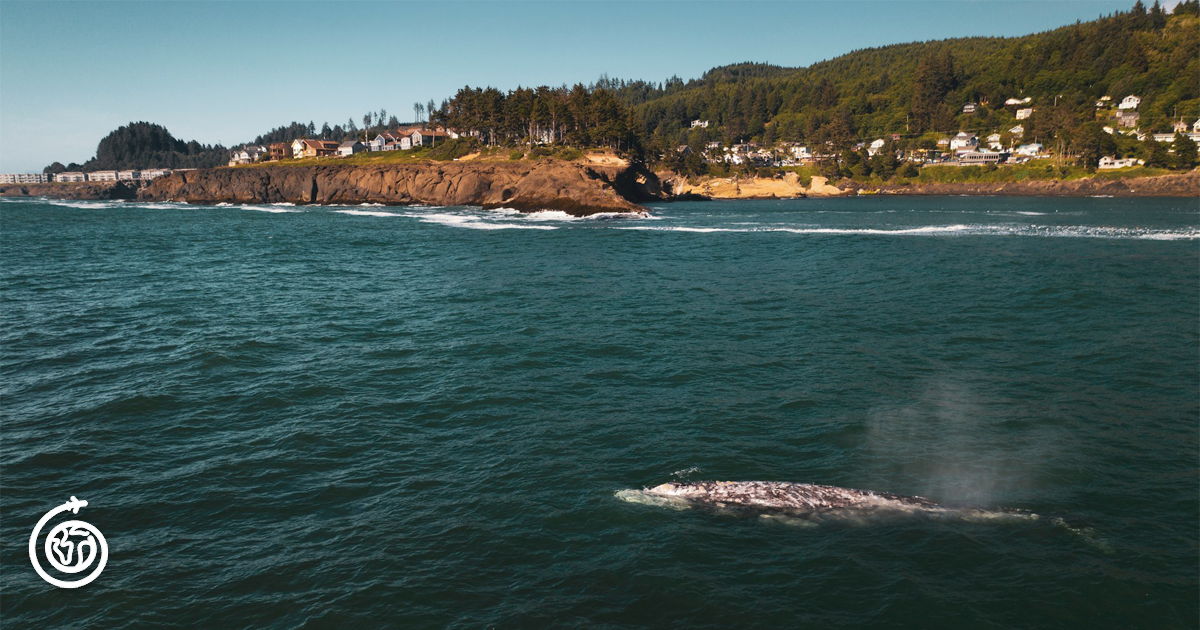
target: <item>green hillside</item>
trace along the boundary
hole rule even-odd
[[[857,51],[804,68],[788,69],[762,64],[741,64],[719,68],[692,82],[669,81],[663,85],[611,82],[604,86],[635,110],[645,138],[655,138],[662,147],[715,141],[791,141],[844,143],[897,133],[910,138],[928,132],[1003,130],[1015,124],[1015,107],[1004,107],[1005,99],[1031,97],[1036,113],[1026,124],[1027,136],[1045,141],[1060,131],[1105,118],[1107,111],[1096,112],[1095,101],[1105,95],[1117,101],[1130,93],[1142,97],[1140,128],[1144,131],[1169,131],[1172,121],[1182,116],[1190,123],[1200,116],[1200,2],[1188,0],[1168,15],[1156,4],[1148,10],[1139,1],[1131,10],[1033,35],[1011,38],[966,38],[894,45]],[[710,120],[709,128],[690,129],[690,120]],[[963,104],[978,103],[975,114],[961,114]]]

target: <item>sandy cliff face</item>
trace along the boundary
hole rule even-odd
[[[697,184],[690,183],[687,178],[671,173],[663,173],[663,179],[674,196],[686,198],[704,197],[714,199],[766,199],[838,196],[844,192],[836,187],[828,184],[826,178],[814,176],[808,188],[802,185],[797,173],[788,173],[780,177],[714,178],[706,177],[699,180]]]
[[[580,216],[602,212],[636,212],[642,209],[631,200],[639,197],[638,191],[625,184],[627,168],[587,165],[558,161],[545,160],[534,162],[457,162],[410,165],[364,165],[276,166],[257,168],[228,168],[178,172],[155,180],[138,194],[140,199],[197,203],[237,202],[241,203],[354,204],[361,203],[455,205],[477,205],[487,207],[508,207],[528,211],[546,209],[560,210]]]

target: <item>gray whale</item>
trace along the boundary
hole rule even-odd
[[[799,513],[826,512],[839,510],[935,511],[943,510],[938,504],[922,497],[812,484],[771,481],[704,481],[685,483],[666,483],[629,494],[617,493],[620,498],[637,502],[674,504],[680,507],[711,506],[717,508]]]

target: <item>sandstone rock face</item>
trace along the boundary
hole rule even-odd
[[[915,183],[905,186],[894,185],[870,186],[850,181],[843,181],[838,184],[861,194],[972,195],[1085,197],[1090,196],[1134,197],[1153,196],[1176,197],[1200,197],[1200,169],[1189,172],[1146,177],[1111,179],[1100,176],[1070,180],[1035,180],[1019,182],[975,183]]]
[[[183,201],[191,203],[250,203],[347,204],[376,203],[387,204],[474,205],[486,207],[509,207],[523,211],[558,210],[581,216],[603,212],[639,212],[643,210],[630,199],[640,198],[640,191],[624,184],[626,167],[609,167],[546,160],[534,162],[453,162],[420,164],[285,166],[207,169],[179,172],[154,180],[137,195],[140,200]]]

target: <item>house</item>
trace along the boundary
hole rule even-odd
[[[950,145],[951,139],[949,138],[939,138],[936,144],[940,147],[945,147]]]
[[[1098,169],[1116,169],[1137,166],[1141,161],[1134,158],[1115,159],[1113,156],[1104,156],[1099,160]]]
[[[231,158],[228,165],[233,166],[241,164],[250,164],[260,161],[267,153],[265,149],[259,146],[248,145],[239,149],[235,149],[231,154]]]
[[[44,183],[51,180],[46,174],[38,173],[33,174],[25,173],[17,174],[0,174],[0,184],[31,183]]]
[[[959,132],[949,143],[949,147],[951,151],[958,153],[975,150],[979,143],[978,137],[974,134],[970,134],[966,132]]]
[[[290,144],[285,142],[278,142],[269,145],[269,155],[271,160],[279,160],[292,158],[292,148]]]
[[[136,170],[124,170],[117,172],[117,178],[121,181],[132,181],[141,179],[140,171]]]
[[[87,175],[82,172],[60,172],[55,177],[55,181],[64,182],[82,182],[87,181]]]
[[[989,148],[997,150],[1002,148],[1001,134],[997,133],[993,133],[986,137]]]
[[[969,102],[964,104],[962,108],[962,114],[971,114],[975,113],[977,107],[977,103]]]
[[[117,181],[117,172],[112,170],[107,170],[105,171],[95,171],[87,174],[87,181]]]
[[[807,146],[795,146],[791,148],[791,152],[794,158],[798,160],[810,160],[814,157]]]
[[[1023,137],[1024,129],[1023,125],[1016,125],[1007,131],[1016,138],[1020,138]]]
[[[140,179],[145,180],[151,180],[171,173],[171,169],[144,169],[140,171]]]
[[[336,154],[339,145],[336,141],[305,139],[298,139],[293,141],[292,146],[292,152],[294,157],[299,158],[322,157],[332,156]]]
[[[1132,128],[1137,127],[1140,116],[1136,111],[1121,111],[1118,115],[1118,122],[1121,127],[1128,128]]]
[[[877,139],[872,141],[868,147],[868,154],[871,156],[878,154],[883,148],[886,144],[886,141],[882,139]]]
[[[1193,133],[1200,133],[1200,119],[1196,119],[1198,120],[1192,124],[1192,129]]]
[[[1030,144],[1022,145],[1017,148],[1015,152],[1018,155],[1029,157],[1035,157],[1042,153],[1043,145],[1039,143],[1032,143]]]
[[[704,128],[708,128],[709,124],[709,120],[697,120],[699,119],[691,121],[691,128],[695,128],[699,127]]]
[[[349,156],[366,150],[366,146],[361,142],[353,140],[341,142],[338,148],[338,156]]]
[[[431,146],[436,145],[437,140],[446,141],[450,138],[446,132],[438,130],[419,130],[413,132],[410,137],[413,147],[422,146]]]
[[[1173,144],[1175,137],[1175,133],[1154,133],[1152,135],[1154,142]]]
[[[1023,108],[1016,110],[1015,118],[1018,120],[1028,119],[1033,114],[1035,110],[1032,108]]]
[[[1014,106],[1023,104],[1027,104],[1031,102],[1031,97],[1025,97],[1024,99],[1010,98],[1005,101],[1005,106]]]
[[[1114,128],[1110,126],[1105,126],[1101,128],[1104,132],[1110,135],[1114,135]]]
[[[981,151],[968,151],[961,154],[959,164],[960,166],[975,165],[1000,164],[1008,158],[1009,154],[1005,152],[998,152],[983,150]]]
[[[1180,133],[1188,133],[1188,125],[1181,119],[1174,122],[1173,125],[1173,131]]]
[[[1130,95],[1123,98],[1118,107],[1119,110],[1133,110],[1137,109],[1141,101],[1140,97],[1134,95]]]

